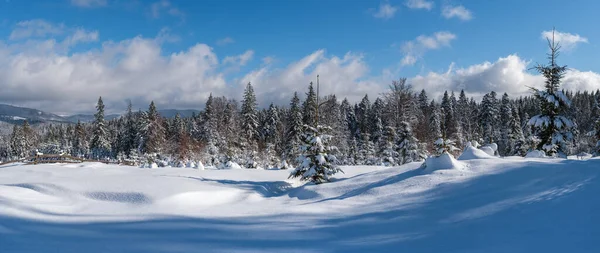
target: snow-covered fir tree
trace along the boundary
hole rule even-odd
[[[395,143],[397,139],[396,130],[393,126],[386,126],[384,133],[384,138],[380,139],[379,146],[381,161],[383,165],[388,166],[396,166],[400,162],[399,154],[397,151]]]
[[[257,105],[255,93],[251,83],[248,83],[244,92],[241,111],[241,129],[243,137],[242,144],[243,152],[244,156],[242,161],[247,168],[256,168],[257,164],[256,157],[257,159],[257,142],[259,135],[258,129],[259,125],[257,110]]]
[[[600,115],[599,113],[595,122],[594,131],[594,135],[596,143],[595,149],[594,152],[594,156],[600,156]],[[595,106],[600,112],[600,96],[597,96],[597,100],[596,101]]]
[[[365,95],[360,102],[357,107],[355,113],[358,126],[358,131],[362,134],[370,134],[371,130],[371,116],[370,118],[371,110],[371,104],[367,94]],[[362,141],[362,135],[360,138],[361,138]]]
[[[442,137],[441,125],[441,121],[440,112],[437,106],[433,100],[432,101],[430,106],[430,110],[431,112],[429,122],[429,127],[428,125],[430,139],[432,139],[437,140],[437,139]]]
[[[93,128],[92,139],[90,143],[90,147],[93,158],[98,159],[105,158],[109,156],[111,147],[108,138],[108,131],[104,117],[104,109],[105,109],[101,96],[98,100],[96,107],[97,111],[94,117]]]
[[[517,109],[513,107],[511,111],[511,116],[509,119],[508,127],[510,128],[508,146],[510,148],[507,153],[507,155],[514,155],[525,156],[528,150],[524,134],[523,133],[521,125],[521,120],[518,113]]]
[[[512,126],[513,121],[512,106],[508,94],[504,93],[501,100],[500,107],[500,113],[499,118],[501,127],[500,132],[500,138],[498,141],[498,151],[500,155],[512,155],[512,150],[513,148],[511,140],[513,131]]]
[[[163,150],[165,142],[166,129],[163,124],[163,120],[158,112],[156,107],[153,101],[150,102],[149,108],[145,116],[145,118],[142,124],[143,134],[143,149],[145,153],[150,154],[160,154]]]
[[[23,131],[23,129],[17,125],[13,125],[13,128],[12,133],[10,139],[10,151],[11,159],[18,159],[26,157],[28,153],[27,146],[25,138]]]
[[[549,61],[549,65],[543,65],[539,64],[534,68],[545,77],[545,90],[540,90],[533,87],[534,95],[540,103],[541,113],[532,117],[529,121],[529,125],[534,126],[536,136],[541,140],[536,149],[544,151],[548,156],[559,156],[564,157],[569,153],[569,149],[574,137],[574,131],[575,125],[565,114],[568,110],[571,103],[570,99],[560,90],[561,79],[563,78],[567,67],[557,65],[556,61],[560,48],[559,44],[555,42],[553,36],[552,40],[548,39],[548,43],[550,51],[548,55]]]
[[[485,144],[495,143],[498,140],[499,132],[498,126],[499,110],[498,102],[496,97],[496,93],[492,91],[492,92],[484,95],[481,105],[481,113],[479,122],[483,131],[482,138]]]
[[[426,153],[420,149],[418,140],[414,135],[409,123],[407,122],[401,122],[398,129],[397,140],[397,152],[400,158],[399,164],[404,164],[412,162],[422,161],[426,157]]]
[[[89,148],[89,144],[87,139],[86,132],[84,126],[81,122],[82,121],[78,121],[75,127],[74,132],[73,151],[73,155],[77,156],[78,157],[84,157],[87,153],[88,155]]]
[[[290,103],[290,107],[287,118],[286,141],[286,145],[283,156],[284,160],[292,166],[297,166],[296,159],[300,154],[300,150],[299,148],[301,144],[302,130],[303,123],[302,122],[302,112],[300,108],[300,100],[295,92]]]
[[[315,121],[316,119],[317,96],[314,90],[313,84],[312,81],[309,85],[308,91],[306,94],[306,98],[302,106],[303,123],[310,126],[314,126],[316,123]]]
[[[299,178],[304,181],[310,181],[318,184],[331,181],[331,176],[342,171],[337,165],[337,158],[332,154],[336,148],[328,145],[332,137],[326,133],[331,130],[331,128],[323,126],[312,127],[304,124],[303,146],[302,147],[303,154],[299,158],[299,166],[291,172],[289,178]]]
[[[366,133],[365,134],[361,134],[361,138],[359,144],[359,149],[357,155],[356,164],[365,165],[374,165],[378,164],[375,147],[373,142],[372,142],[370,138],[370,134]]]
[[[454,141],[450,139],[438,138],[434,143],[434,156],[439,156],[445,153],[451,154],[455,151],[459,150],[456,146]]]

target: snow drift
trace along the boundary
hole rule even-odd
[[[466,160],[481,159],[485,159],[496,158],[493,154],[493,149],[491,148],[490,147],[487,153],[486,151],[485,151],[472,146],[473,145],[467,145],[464,150],[462,154],[458,157],[458,160]],[[492,155],[491,156],[488,152],[491,151]]]

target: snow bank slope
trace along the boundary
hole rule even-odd
[[[599,252],[600,248],[596,241],[600,234],[600,200],[596,197],[600,189],[600,160],[519,159],[519,158],[462,161],[466,166],[461,170],[440,170],[428,175],[417,168],[421,165],[415,163],[396,168],[366,167],[346,167],[343,174],[334,183],[301,186],[296,181],[285,181],[288,171],[240,170],[147,169],[110,166],[99,164],[22,166],[0,167],[0,252],[344,252]]]

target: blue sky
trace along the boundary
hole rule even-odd
[[[367,93],[376,97],[393,78],[407,77],[417,89],[427,89],[435,97],[440,90],[464,88],[475,96],[493,89],[521,94],[525,91],[514,87],[540,83],[539,76],[528,70],[534,62],[544,62],[546,50],[542,33],[556,27],[564,47],[560,61],[573,69],[565,85],[573,89],[600,89],[599,47],[600,31],[593,26],[600,22],[598,1],[578,1],[572,4],[557,0],[543,1],[452,1],[444,0],[350,1],[328,0],[282,1],[270,0],[252,1],[230,0],[189,1],[80,0],[34,1],[0,0],[0,56],[3,50],[8,58],[0,62],[8,73],[0,74],[0,84],[10,91],[0,96],[0,102],[23,105],[48,107],[62,113],[74,113],[73,105],[90,106],[97,95],[110,96],[108,104],[118,111],[126,98],[142,105],[154,99],[160,106],[172,108],[200,108],[209,92],[238,98],[244,83],[251,81],[255,84],[261,103],[287,103],[292,91],[303,89],[319,73],[325,85],[325,92],[334,92],[354,100]],[[39,74],[26,70],[35,65]],[[76,98],[66,97],[66,93],[77,94]]]

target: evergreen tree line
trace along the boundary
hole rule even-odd
[[[311,82],[303,100],[297,93],[293,94],[289,106],[277,106],[272,104],[267,108],[259,109],[252,84],[247,85],[241,102],[223,97],[209,96],[203,112],[189,117],[163,118],[152,101],[147,111],[133,111],[130,103],[126,113],[117,119],[105,121],[102,97],[98,101],[93,123],[29,125],[26,121],[22,126],[15,125],[11,133],[0,136],[0,161],[27,157],[36,151],[44,153],[67,153],[75,156],[96,159],[131,160],[141,162],[149,160],[168,162],[176,165],[190,161],[201,161],[206,165],[217,166],[231,161],[248,168],[281,168],[283,164],[298,167],[306,126],[327,125],[330,145],[337,147],[332,153],[338,165],[397,165],[420,160],[436,150],[435,141],[441,138],[453,140],[460,149],[473,140],[483,144],[497,143],[500,156],[524,155],[532,149],[545,149],[547,153],[560,152],[571,154],[583,152],[597,153],[600,136],[600,91],[564,92],[548,88],[544,91],[536,91],[533,96],[512,98],[505,94],[500,95],[493,91],[484,95],[481,102],[467,96],[463,90],[458,93],[445,91],[440,101],[433,100],[425,90],[416,93],[404,78],[391,83],[388,91],[373,99],[365,95],[360,102],[352,104],[346,99],[339,100],[334,94],[318,98]],[[548,115],[556,112],[557,118],[550,119],[553,125],[564,117],[572,120],[572,131],[560,136],[545,134],[535,115]],[[548,98],[549,94],[565,98],[571,107],[561,107]],[[552,109],[554,105],[563,111]],[[319,105],[318,118],[315,109]]]

